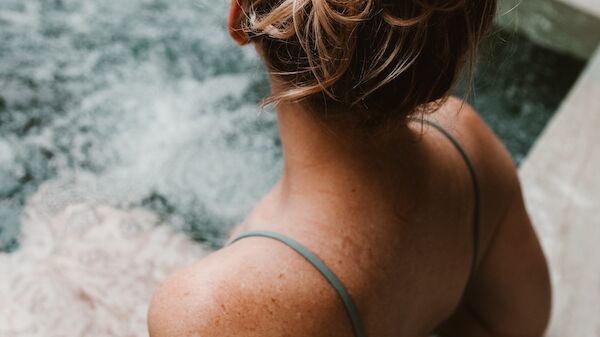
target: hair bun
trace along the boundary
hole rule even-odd
[[[288,84],[288,89],[271,98],[266,102],[295,101],[305,100],[326,103],[328,107],[338,106],[347,111],[358,106],[381,113],[385,110],[408,114],[421,105],[440,98],[448,93],[467,58],[472,59],[479,41],[493,20],[497,0],[244,0],[243,9],[247,16],[244,27],[250,36],[261,45],[270,71]]]

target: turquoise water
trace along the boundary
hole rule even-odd
[[[482,51],[475,84],[470,101],[502,140],[512,154],[518,164],[524,159],[535,140],[541,132],[577,79],[587,62],[566,55],[548,50],[536,45],[524,37],[514,33],[498,30],[491,35]]]
[[[165,221],[191,234],[196,239],[217,247],[230,227],[239,221],[276,179],[281,167],[281,151],[273,113],[259,111],[255,106],[269,89],[263,71],[251,48],[241,49],[230,42],[225,30],[226,1],[142,0],[85,2],[69,0],[1,0],[0,5],[0,212],[0,250],[10,251],[18,248],[19,222],[27,201],[45,184],[58,181],[89,191],[85,201],[73,196],[73,203],[92,200],[125,208],[142,206],[157,211]],[[507,144],[517,161],[521,160],[581,70],[583,62],[539,48],[522,37],[498,31],[485,51],[472,101]],[[45,202],[52,203],[54,196],[48,195]]]

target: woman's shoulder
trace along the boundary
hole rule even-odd
[[[464,149],[468,157],[475,167],[477,177],[480,181],[483,194],[490,191],[496,191],[492,194],[498,195],[499,192],[506,192],[507,196],[513,194],[519,185],[516,166],[511,156],[503,144],[475,109],[470,105],[457,97],[450,97],[442,107],[428,118],[440,125],[454,137]]]
[[[495,228],[507,211],[516,195],[520,194],[520,185],[517,168],[510,154],[503,144],[479,114],[471,105],[456,97],[450,97],[442,108],[430,117],[453,135],[464,149],[475,169],[481,196],[481,238],[482,248],[486,247],[493,235]]]
[[[155,293],[148,311],[148,324],[151,337],[216,336],[306,336],[336,336],[328,329],[338,316],[338,321],[344,320],[343,309],[338,308],[339,304],[335,295],[306,264],[302,259],[275,242],[253,238],[244,240],[216,252],[196,263],[175,273],[164,282]],[[339,330],[344,330],[343,323]]]

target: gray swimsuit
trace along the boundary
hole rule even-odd
[[[252,237],[263,237],[273,239],[281,242],[295,251],[302,256],[317,269],[336,291],[343,303],[353,328],[356,337],[366,337],[360,316],[352,298],[342,283],[338,278],[326,265],[323,261],[301,244],[291,238],[275,232],[269,231],[250,231],[240,235],[230,242],[231,244],[245,238]],[[477,253],[479,248],[480,206],[480,192],[477,177],[474,166],[463,147],[460,144],[451,134],[439,125],[433,122],[424,119],[423,122],[433,127],[442,133],[454,146],[458,151],[466,164],[472,178],[474,194],[475,196],[473,234],[473,253],[471,268],[473,273],[475,268],[477,259]]]

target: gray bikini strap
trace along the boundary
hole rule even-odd
[[[356,307],[350,295],[342,283],[338,278],[325,264],[325,263],[300,243],[288,237],[276,232],[268,231],[250,231],[240,235],[229,243],[232,244],[241,239],[249,237],[261,237],[270,238],[281,242],[290,247],[312,264],[325,278],[337,292],[343,303],[347,313],[351,321],[354,332],[356,337],[365,337],[364,331],[360,317]]]
[[[414,121],[423,122],[433,127],[443,134],[453,145],[458,151],[467,167],[471,177],[474,196],[473,225],[473,253],[471,269],[471,275],[474,274],[477,264],[479,247],[480,233],[480,214],[481,200],[479,183],[474,164],[461,144],[453,135],[440,125],[432,121],[422,118],[424,119],[413,119]]]

